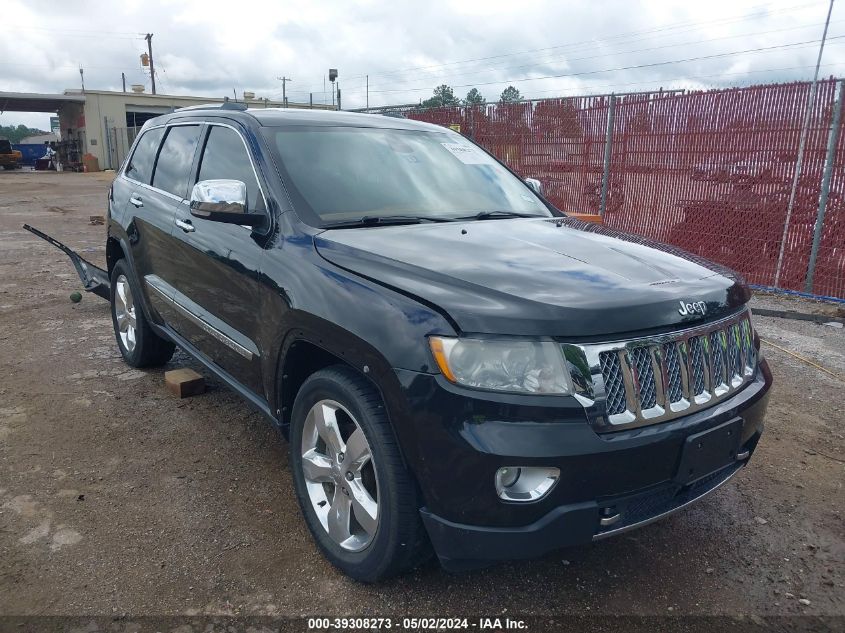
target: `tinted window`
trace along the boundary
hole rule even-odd
[[[132,179],[146,184],[150,183],[157,150],[164,132],[164,128],[158,128],[147,131],[143,134],[139,140],[135,150],[125,172],[126,176]]]
[[[526,185],[485,152],[459,135],[449,132],[340,127],[296,127],[262,129],[276,154],[295,207],[316,222],[344,221],[370,216],[408,215],[447,219],[471,216],[486,211],[504,211],[526,215],[549,216],[548,208]]]
[[[239,134],[229,128],[218,126],[211,126],[201,162],[198,180],[225,179],[233,179],[246,183],[248,207],[250,211],[259,211],[264,209],[264,203],[259,190],[257,181],[250,162],[249,156]]]
[[[158,188],[183,198],[187,197],[187,189],[190,172],[199,135],[199,126],[175,126],[170,128],[166,136],[157,160],[152,185]]]

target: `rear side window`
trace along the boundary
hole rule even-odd
[[[127,177],[142,183],[149,184],[151,180],[152,173],[157,151],[159,146],[164,132],[164,128],[155,128],[144,133],[139,140],[135,150],[125,171]]]
[[[260,193],[259,186],[246,149],[240,135],[230,128],[219,126],[212,126],[205,147],[200,166],[198,180],[225,179],[238,180],[246,184],[248,209],[252,211],[264,211],[264,200]]]
[[[190,172],[199,136],[199,126],[193,125],[191,126],[174,126],[169,129],[162,146],[155,167],[152,185],[157,188],[183,198],[187,197],[187,190]]]

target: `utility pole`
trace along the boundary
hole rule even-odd
[[[334,108],[335,102],[335,91],[336,81],[338,77],[338,73],[337,69],[329,68],[329,81],[331,82],[332,90],[332,104]],[[340,110],[340,95],[339,82],[337,85],[337,94],[338,102],[337,106]]]
[[[81,80],[81,84],[82,92],[85,92],[84,77],[84,71],[81,65],[79,68],[79,72]]]
[[[365,75],[366,79],[366,108],[368,111],[369,107],[368,88],[368,75],[369,74]]]
[[[290,81],[294,81],[290,78],[288,78],[284,76],[280,77],[277,77],[278,80],[282,81],[283,87],[283,101],[284,107],[287,107],[286,88],[286,82]]]
[[[152,94],[156,94],[155,74],[153,57],[152,44],[152,40],[153,34],[147,33],[144,38],[148,44],[148,50],[150,71],[151,81],[151,86]]]
[[[126,90],[126,82],[125,73],[123,72],[121,73],[122,79],[122,90],[125,94]]]

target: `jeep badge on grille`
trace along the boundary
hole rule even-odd
[[[706,314],[706,304],[702,301],[687,303],[680,301],[679,313],[683,316],[685,316],[697,313],[703,316]]]

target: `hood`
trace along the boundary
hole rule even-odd
[[[750,298],[747,286],[734,272],[672,247],[571,218],[553,219],[513,219],[326,230],[314,237],[318,254],[332,263],[425,302],[443,312],[461,333],[563,336],[580,339],[656,329],[711,320],[735,311]],[[681,304],[698,304],[694,310],[683,309]]]

